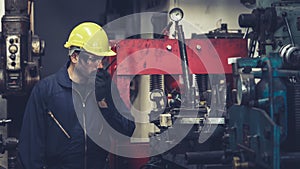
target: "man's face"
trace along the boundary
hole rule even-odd
[[[103,58],[104,57],[99,56],[96,56],[87,52],[81,51],[78,56],[78,62],[75,66],[75,70],[78,75],[83,77],[84,78],[88,78],[94,74],[96,72],[97,68],[101,62]]]

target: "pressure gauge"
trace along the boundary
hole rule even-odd
[[[173,8],[169,13],[169,15],[170,19],[177,22],[181,20],[182,19],[184,14],[183,15],[183,11],[179,8]]]

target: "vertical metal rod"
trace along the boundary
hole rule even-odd
[[[29,0],[28,3],[28,14],[30,18],[30,29],[32,32],[33,35],[34,33],[34,1],[33,0]]]
[[[275,123],[274,129],[274,133],[273,137],[274,141],[273,158],[273,169],[280,169],[280,127],[276,124]]]
[[[291,40],[291,43],[294,47],[295,45],[294,41],[291,31],[290,26],[287,19],[286,15],[285,14],[284,19],[285,23],[287,27],[288,32],[290,40]]]
[[[179,25],[177,21],[176,23],[176,27],[178,34],[178,40],[180,53],[182,70],[183,75],[183,79],[185,88],[185,99],[187,104],[190,105],[191,105],[192,101],[191,81],[190,79],[191,79],[189,71],[187,54],[186,50],[185,39],[183,30],[182,25]]]

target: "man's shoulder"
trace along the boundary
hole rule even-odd
[[[41,79],[35,84],[35,88],[37,88],[39,90],[49,90],[53,87],[54,87],[55,84],[57,84],[55,76],[55,74],[50,74],[52,75],[49,75]]]
[[[52,75],[49,75],[43,78],[38,81],[38,84],[43,85],[41,84],[46,84],[56,81],[55,74],[50,74]]]

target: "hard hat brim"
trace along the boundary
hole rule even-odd
[[[107,51],[103,52],[99,52],[91,50],[88,50],[84,48],[82,48],[83,50],[93,55],[101,57],[106,57],[115,56],[116,54],[116,52],[115,52],[110,49]]]
[[[110,49],[109,51],[105,52],[93,52],[89,50],[88,50],[83,47],[84,50],[94,55],[99,56],[103,56],[108,57],[117,55],[116,54],[116,52],[115,52]],[[65,43],[64,47],[66,48],[70,48],[72,46],[68,43]]]
[[[105,56],[106,57],[115,56],[116,54],[114,51],[110,50],[106,52],[89,52],[97,56]]]

